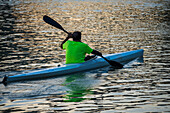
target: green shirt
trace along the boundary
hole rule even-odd
[[[63,44],[63,49],[66,49],[66,64],[79,63],[86,62],[84,61],[86,53],[90,54],[90,53],[94,50],[87,45],[87,44],[81,42],[71,41],[69,40]]]

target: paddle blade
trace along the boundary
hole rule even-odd
[[[43,20],[47,23],[57,28],[62,30],[68,34],[69,33],[65,30],[63,28],[60,24],[48,16],[44,15],[46,16],[43,16]]]
[[[118,69],[122,69],[123,67],[123,65],[115,61],[109,60],[109,62],[107,62],[115,68]]]
[[[123,68],[123,65],[115,61],[109,60],[106,58],[102,56],[101,57],[107,61],[110,65],[117,69],[119,69]]]

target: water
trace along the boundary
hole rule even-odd
[[[42,19],[43,15],[47,15],[58,21],[67,31],[71,32],[79,30],[83,32],[83,41],[93,48],[99,50],[104,54],[121,52],[138,49],[144,49],[144,63],[133,62],[132,64],[126,65],[124,69],[116,70],[112,70],[109,68],[100,69],[84,73],[80,73],[72,75],[57,77],[42,80],[28,81],[23,81],[10,84],[6,86],[0,83],[0,112],[72,112],[76,113],[83,112],[99,112],[103,113],[124,112],[134,113],[153,112],[170,112],[169,90],[170,86],[170,75],[169,60],[170,56],[169,35],[170,28],[169,17],[170,14],[169,9],[170,2],[167,0],[152,0],[148,1],[142,0],[138,1],[134,0],[123,0],[97,0],[93,1],[87,0],[50,0],[52,1],[42,0],[33,1],[27,0],[19,0],[15,1],[7,0],[5,1],[0,1],[0,59],[0,80],[5,75],[11,75],[23,73],[38,69],[53,67],[64,60],[65,51],[61,50],[59,46],[62,40],[66,37],[65,33],[45,23]]]

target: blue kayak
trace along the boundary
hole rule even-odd
[[[94,59],[92,59],[83,63],[71,64],[65,64],[58,67],[49,68],[36,71],[34,71],[27,73],[10,76],[7,76],[7,75],[4,77],[3,82],[11,82],[25,80],[39,79],[51,77],[70,74],[81,72],[92,70],[109,66],[110,64],[107,62],[102,58],[98,56]],[[128,51],[126,52],[111,54],[104,55],[104,57],[108,59],[108,60],[112,60],[120,63],[124,65],[128,63],[133,60],[137,59],[138,58],[143,58],[143,54],[144,50],[143,49],[139,49],[139,50]]]

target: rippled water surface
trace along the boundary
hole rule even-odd
[[[93,48],[99,50],[104,54],[121,52],[139,49],[144,49],[144,63],[133,62],[122,69],[117,70],[113,70],[109,67],[88,72],[40,80],[15,82],[7,85],[0,84],[0,112],[71,112],[75,113],[84,112],[99,112],[103,113],[124,112],[134,113],[141,112],[170,112],[170,73],[170,21],[170,4],[169,0],[93,0],[36,0],[0,0],[0,79],[1,81],[4,75],[13,75],[28,72],[31,70],[53,67],[64,61],[65,55],[65,51],[61,50],[59,46],[61,42],[67,36],[64,32],[53,27],[45,23],[42,19],[43,15],[48,15],[60,23],[64,28],[70,32],[77,31],[82,31],[83,34],[82,41],[86,43]]]

